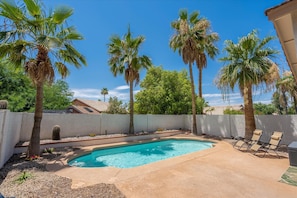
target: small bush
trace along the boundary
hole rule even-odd
[[[54,148],[45,148],[44,151],[44,153],[48,153],[52,154],[54,152]]]
[[[32,177],[32,174],[26,171],[22,172],[21,174],[16,180],[17,183],[21,184],[27,180],[28,179]]]

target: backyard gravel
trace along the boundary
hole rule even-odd
[[[56,150],[51,154],[45,152],[42,156],[35,160],[29,161],[25,160],[25,154],[17,154],[13,155],[0,171],[0,198],[5,197],[28,198],[26,197],[43,198],[51,198],[55,197],[64,198],[86,198],[94,197],[107,198],[124,198],[125,196],[112,184],[105,184],[103,183],[91,186],[75,189],[71,189],[71,179],[61,177],[47,171],[45,167],[48,162],[61,155],[72,150],[71,148]],[[28,179],[19,179],[23,176],[28,176]]]

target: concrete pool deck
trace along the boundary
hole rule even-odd
[[[216,143],[213,148],[173,158],[134,168],[122,169],[108,167],[106,168],[85,168],[71,167],[67,166],[67,161],[71,156],[79,154],[82,152],[93,150],[94,146],[90,147],[83,147],[78,151],[65,156],[62,156],[52,163],[47,166],[48,170],[53,172],[58,175],[72,179],[72,187],[77,188],[100,183],[110,183],[115,184],[120,191],[128,198],[173,197],[184,198],[193,197],[281,197],[292,198],[297,196],[297,187],[279,182],[282,175],[289,167],[289,160],[286,156],[280,159],[273,157],[269,157],[261,158],[247,152],[242,152],[233,148],[231,144],[225,141],[215,141]],[[177,135],[176,138],[187,138],[202,139],[191,135]]]

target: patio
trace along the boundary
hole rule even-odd
[[[233,148],[230,142],[222,140],[217,142],[214,148],[206,150],[138,167],[128,169],[106,168],[84,168],[70,167],[66,166],[66,161],[71,155],[62,157],[53,163],[46,166],[49,170],[60,176],[67,177],[72,179],[72,187],[77,188],[100,183],[111,183],[116,185],[121,192],[125,194],[127,198],[136,197],[237,197],[284,197],[291,198],[296,197],[297,187],[279,182],[282,175],[289,168],[289,160],[284,152],[281,159],[276,158],[273,156],[262,158],[255,156],[251,153],[239,151]],[[197,138],[190,135],[178,135],[174,137],[178,137]],[[83,147],[80,151],[87,151],[94,147]]]

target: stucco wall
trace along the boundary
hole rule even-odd
[[[8,110],[1,110],[0,113],[0,169],[4,164],[13,154],[14,149],[15,145],[19,142],[20,134],[20,130],[22,122],[22,114],[20,113],[12,113]]]
[[[61,137],[67,137],[80,136],[89,135],[90,133],[101,134],[100,122],[101,120],[101,115],[77,114],[60,114],[44,113],[42,119],[41,126],[40,139],[51,139],[52,135],[52,130],[53,126],[58,125],[62,128],[60,133]],[[20,141],[28,141],[30,138],[33,126],[34,119],[34,115],[31,113],[24,113],[23,118],[22,127],[20,133]]]

